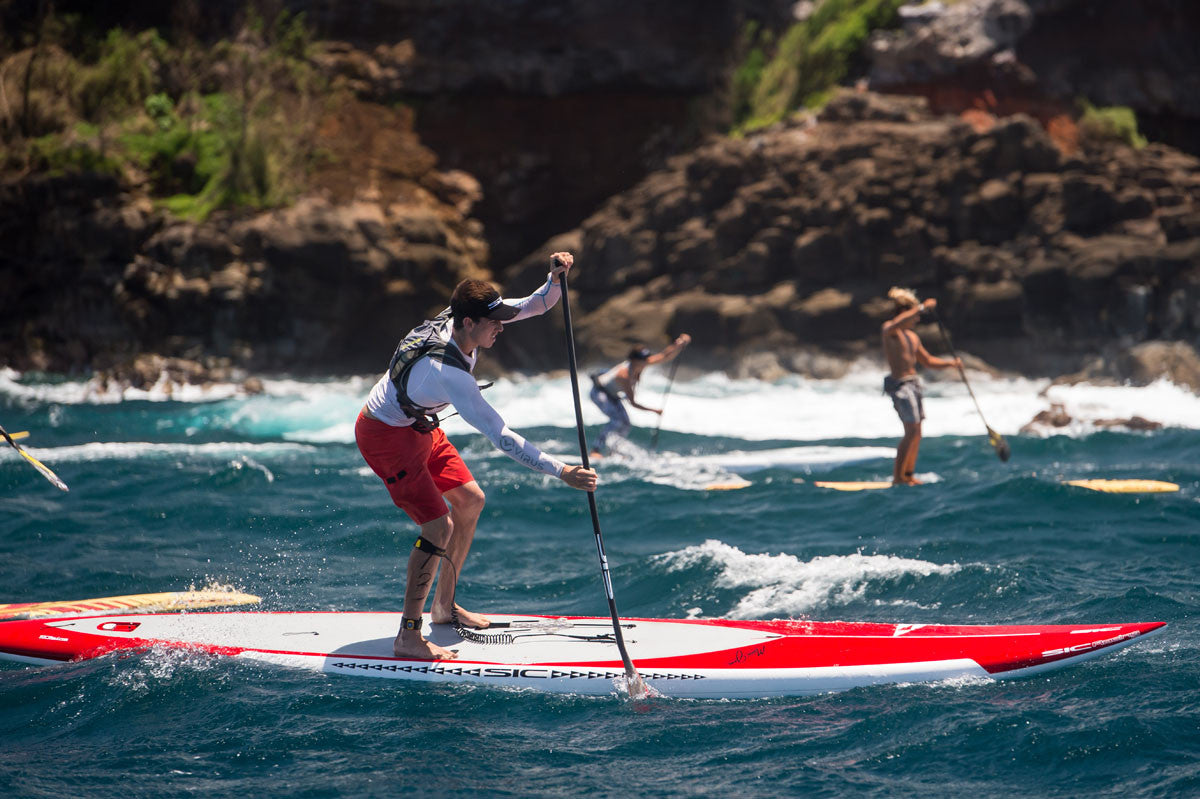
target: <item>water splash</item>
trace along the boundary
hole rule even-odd
[[[747,619],[799,615],[834,606],[845,605],[865,599],[872,588],[909,576],[924,577],[953,574],[961,569],[957,564],[943,565],[920,560],[886,555],[830,555],[803,561],[792,555],[748,554],[737,548],[711,538],[702,544],[657,557],[671,572],[694,566],[716,566],[719,570],[714,581],[717,588],[750,588],[727,615],[731,618]]]

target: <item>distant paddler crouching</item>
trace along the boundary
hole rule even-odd
[[[896,315],[882,325],[882,344],[890,373],[884,380],[883,391],[891,397],[896,411],[903,423],[904,435],[898,446],[893,471],[893,485],[914,485],[920,482],[914,475],[924,416],[922,385],[916,369],[917,365],[938,369],[961,367],[961,360],[939,358],[931,355],[924,347],[914,329],[919,321],[922,311],[936,307],[936,300],[930,298],[921,303],[910,289],[894,287],[887,294],[895,305]]]
[[[622,400],[626,399],[633,408],[661,415],[662,409],[645,406],[635,400],[636,387],[646,366],[672,361],[692,339],[689,334],[681,334],[670,344],[658,353],[652,353],[650,349],[642,346],[634,347],[630,352],[627,359],[608,370],[591,374],[593,386],[588,398],[609,418],[607,423],[591,446],[590,457],[597,458],[607,453],[610,437],[615,436],[626,437],[632,428],[630,418]]]
[[[464,280],[455,288],[447,310],[410,331],[399,343],[387,371],[374,386],[355,424],[355,438],[362,456],[384,483],[394,503],[419,525],[421,531],[408,560],[402,626],[393,645],[395,656],[447,660],[456,654],[425,639],[421,633],[425,603],[442,557],[452,569],[439,578],[431,612],[432,623],[453,623],[458,627],[486,628],[489,620],[455,605],[455,586],[473,539],[486,496],[439,425],[437,414],[450,406],[508,456],[532,470],[560,478],[572,488],[591,491],[598,484],[595,471],[565,464],[546,454],[511,429],[483,397],[473,375],[478,350],[492,347],[504,325],[542,314],[554,307],[561,295],[559,277],[572,267],[573,255],[561,251],[551,256],[552,267],[545,284],[529,297],[506,302],[492,285],[479,280]]]

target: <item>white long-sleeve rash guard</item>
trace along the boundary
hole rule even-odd
[[[410,399],[437,414],[452,404],[466,422],[486,436],[497,448],[519,463],[535,471],[559,477],[566,464],[542,452],[525,438],[508,427],[500,415],[484,399],[472,373],[424,356],[413,365],[405,385]],[[369,412],[383,423],[398,427],[409,426],[414,422],[400,408],[394,384],[386,371],[372,389],[366,403]],[[516,317],[503,321],[505,325],[543,314],[555,306],[561,297],[561,286],[548,277],[546,283],[530,296],[505,303],[519,309]],[[452,337],[452,321],[448,319],[436,337],[450,346],[458,348]],[[477,352],[463,356],[473,372],[477,358]]]

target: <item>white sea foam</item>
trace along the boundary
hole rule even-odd
[[[237,469],[248,468],[264,471],[269,480],[274,478],[266,468],[247,456],[251,454],[259,454],[267,457],[280,454],[313,451],[313,447],[303,444],[281,443],[214,442],[197,444],[179,443],[126,442],[94,442],[86,444],[47,448],[22,447],[35,457],[48,463],[85,462],[161,457],[204,457],[218,459],[234,458],[230,465]]]
[[[887,447],[857,446],[838,447],[821,445],[703,454],[682,454],[670,452],[652,452],[630,441],[617,439],[611,442],[611,453],[600,462],[606,481],[628,478],[669,486],[683,490],[708,490],[714,486],[743,487],[751,484],[743,476],[771,468],[807,474],[826,471],[840,465],[883,459],[892,460],[895,450]],[[576,451],[554,452],[570,460]],[[492,455],[501,455],[494,450],[489,450]],[[486,458],[489,453],[478,453]]]
[[[793,375],[778,381],[734,380],[719,374],[674,383],[661,421],[663,431],[748,440],[822,441],[839,438],[881,439],[898,438],[903,431],[888,398],[881,393],[881,373],[864,366],[837,380],[816,380]],[[1003,435],[1012,435],[1054,401],[1079,421],[1054,433],[1081,436],[1095,431],[1094,420],[1139,415],[1168,426],[1200,428],[1200,396],[1163,380],[1146,387],[1074,385],[1050,386],[1046,380],[998,379],[979,373],[970,379],[987,423]],[[288,383],[289,397],[277,383],[264,395],[245,400],[236,426],[257,434],[280,434],[290,439],[314,442],[353,441],[353,422],[373,381],[361,379],[340,383]],[[535,427],[574,428],[575,418],[568,377],[501,378],[485,395],[513,429],[523,432]],[[978,411],[959,380],[927,382],[925,437],[977,435],[984,430]],[[638,395],[642,404],[660,406],[667,378],[650,369]],[[590,434],[608,420],[585,396],[582,400],[583,417]],[[657,415],[630,409],[634,425],[649,429],[660,423]],[[443,424],[449,434],[475,433],[460,417],[452,416]],[[797,454],[796,463],[818,464],[816,452]],[[829,453],[831,461],[850,452]],[[879,452],[870,457],[892,457]],[[789,457],[775,453],[778,461]]]
[[[710,465],[743,474],[769,469],[784,469],[808,473],[815,467],[825,468],[879,459],[891,459],[895,457],[895,450],[889,447],[867,446],[850,446],[842,447],[815,445],[761,450],[739,450],[708,455],[681,456],[677,459],[685,464]]]
[[[114,689],[126,690],[136,695],[152,692],[160,685],[178,678],[180,674],[205,674],[205,681],[212,681],[217,661],[213,656],[198,649],[155,645],[143,650],[129,668],[115,669],[106,676],[106,681]],[[227,675],[217,671],[214,676],[218,682],[224,682],[228,679]]]
[[[673,385],[661,422],[663,431],[749,440],[820,441],[839,438],[897,438],[903,432],[887,397],[880,392],[881,374],[864,366],[837,380],[820,380],[791,376],[775,382],[736,380],[717,374]],[[1139,415],[1165,425],[1190,428],[1200,427],[1200,398],[1186,389],[1162,380],[1147,387],[1074,385],[1050,386],[1046,380],[1000,379],[977,373],[970,379],[987,423],[1003,435],[1014,435],[1039,412],[1059,402],[1078,422],[1054,433],[1081,436],[1095,431],[1094,420]],[[353,441],[353,420],[370,386],[364,379],[340,393],[333,384],[322,384],[319,393],[301,392],[287,405],[276,394],[249,399],[246,406],[275,426],[293,425],[282,435],[295,440],[320,442]],[[485,395],[513,429],[523,432],[535,427],[573,428],[576,420],[567,376],[501,379]],[[977,435],[984,429],[978,411],[960,381],[943,380],[927,382],[925,437]],[[643,381],[638,400],[650,406],[660,405],[666,385],[666,377],[651,370]],[[591,434],[608,420],[586,397],[582,398],[583,419]],[[649,429],[660,423],[657,416],[631,408],[634,425]],[[443,423],[451,435],[475,432],[455,415]],[[817,464],[815,452],[802,454],[809,465]],[[830,462],[848,452],[830,453]],[[870,457],[892,457],[878,452]]]
[[[680,432],[710,435],[716,430],[728,436],[750,440],[778,439],[815,442],[836,438],[898,438],[902,431],[888,397],[881,393],[882,376],[877,368],[863,363],[839,380],[817,380],[793,376],[771,383],[732,380],[720,375],[709,375],[699,380],[673,385],[662,427]],[[1013,435],[1041,411],[1058,402],[1079,422],[1061,433],[1082,435],[1095,431],[1094,420],[1139,415],[1165,425],[1190,428],[1200,427],[1200,398],[1187,389],[1161,380],[1147,387],[1075,385],[1051,385],[1045,380],[998,378],[972,372],[970,380],[980,406],[978,410],[960,380],[947,379],[926,381],[924,436],[977,435],[983,430],[980,409],[988,425],[1005,435]],[[660,379],[648,378],[641,400],[650,406],[658,403],[655,387]],[[632,410],[635,423],[654,425],[655,417]]]
[[[888,398],[881,393],[882,372],[878,365],[862,362],[842,378],[827,381],[791,376],[772,382],[731,379],[719,372],[672,384],[661,423],[664,431],[756,441],[825,441],[838,438],[897,439],[902,431]],[[375,378],[365,376],[334,380],[263,380],[264,393],[247,397],[240,386],[225,384],[202,387],[184,387],[169,394],[159,391],[100,394],[83,382],[29,383],[13,370],[0,370],[0,394],[26,406],[173,400],[193,407],[187,429],[227,429],[252,436],[270,436],[314,443],[353,442],[353,422]],[[1085,435],[1095,431],[1094,420],[1141,416],[1168,426],[1200,429],[1200,396],[1164,380],[1147,386],[1050,385],[1048,380],[997,378],[973,371],[969,377],[987,423],[1003,435],[1013,435],[1039,412],[1058,402],[1076,421],[1069,427],[1046,430],[1051,434]],[[574,428],[575,420],[569,380],[563,375],[501,379],[484,395],[514,429],[524,432],[536,427]],[[924,436],[979,435],[983,429],[978,410],[960,380],[942,371],[926,383]],[[639,402],[660,406],[668,383],[662,369],[649,369],[638,391]],[[607,419],[585,396],[582,400],[584,421],[592,434]],[[659,416],[631,408],[633,424],[644,429],[659,425]],[[475,432],[455,415],[444,422],[450,435]],[[798,465],[815,464],[815,452],[796,453]],[[727,452],[729,459],[753,457]],[[776,461],[792,457],[776,453]]]
[[[25,382],[20,372],[0,366],[0,393],[25,402],[71,405],[84,404],[114,404],[126,401],[149,401],[208,402],[246,395],[240,383],[212,383],[201,385],[173,385],[164,374],[156,384],[147,389],[111,387],[104,387],[94,381],[67,380],[44,383]]]
[[[802,561],[790,554],[749,554],[720,541],[708,539],[703,544],[658,556],[672,571],[698,565],[716,565],[720,570],[716,578],[717,587],[750,589],[726,616],[744,619],[794,616],[862,600],[870,588],[911,575],[922,577],[951,574],[961,569],[957,564],[943,565],[919,560],[886,555],[830,555]]]
[[[1127,419],[1133,416],[1139,416],[1166,426],[1195,429],[1200,426],[1200,398],[1189,390],[1165,380],[1160,380],[1143,387],[1119,386],[1101,386],[1086,384],[1048,386],[1043,393],[1043,410],[1049,408],[1051,404],[1060,404],[1073,421],[1065,428],[1035,428],[1032,432],[1036,435],[1059,435],[1082,436],[1096,431],[1095,421],[1109,419]]]

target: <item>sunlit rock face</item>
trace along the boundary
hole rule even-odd
[[[585,331],[597,353],[612,359],[633,339],[659,340],[689,331],[715,367],[732,368],[756,352],[775,351],[789,364],[804,364],[812,347],[850,357],[877,349],[879,326],[893,311],[883,297],[891,285],[908,285],[940,300],[941,316],[971,350],[1003,368],[1052,374],[1071,372],[1101,353],[1116,372],[1144,375],[1170,359],[1116,357],[1132,345],[1163,338],[1180,339],[1190,348],[1200,335],[1200,161],[1170,148],[1094,143],[1065,155],[1038,122],[1025,116],[995,119],[984,129],[955,115],[933,115],[924,100],[849,91],[835,98],[818,117],[798,117],[759,135],[704,144],[610,201],[581,226],[579,288]],[[932,323],[925,331],[933,347],[939,340]]]
[[[1200,5],[1189,0],[1147,0],[1133,4],[1124,0],[960,0],[956,2],[911,3],[901,9],[903,24],[899,30],[876,33],[870,43],[870,85],[880,91],[918,93],[929,97],[936,110],[958,110],[982,106],[1003,114],[1023,111],[1046,121],[1058,114],[1074,111],[1081,97],[1098,106],[1125,106],[1137,112],[1142,129],[1150,138],[1200,155],[1200,49],[1194,45],[1200,32]]]

